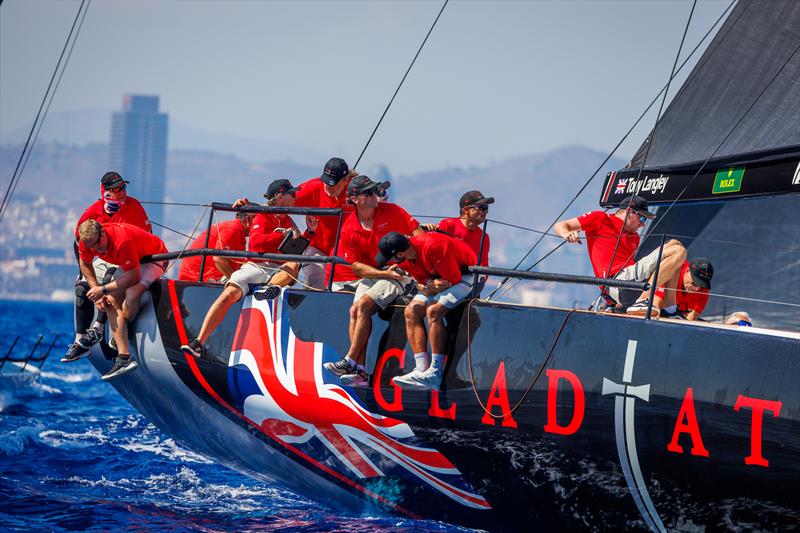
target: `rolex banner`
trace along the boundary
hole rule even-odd
[[[790,159],[774,160],[720,167],[709,164],[698,173],[699,166],[691,169],[670,170],[648,169],[640,173],[639,169],[622,170],[609,173],[603,186],[600,205],[604,207],[616,206],[623,198],[633,194],[643,197],[652,205],[668,204],[675,201],[680,202],[712,200],[740,197],[793,193],[800,193],[800,158],[794,157]]]

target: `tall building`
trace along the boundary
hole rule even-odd
[[[166,174],[168,115],[164,113],[159,113],[159,96],[124,95],[123,100],[123,111],[113,113],[111,132],[110,155],[110,167],[131,182],[128,186],[129,193],[141,201],[164,202]],[[151,220],[163,224],[164,220],[164,206],[156,204],[144,204],[145,209]],[[153,231],[160,234],[160,228],[154,224]]]

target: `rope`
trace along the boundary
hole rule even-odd
[[[179,206],[202,207],[210,207],[210,204],[185,203],[177,202],[167,202],[147,201],[139,200],[140,204],[161,205]]]
[[[171,262],[165,270],[164,275],[166,275],[178,262],[185,251],[187,247],[194,238],[194,236],[199,226],[203,220],[210,206],[206,206],[204,211],[201,215],[191,233],[191,236],[187,236],[187,240],[180,252],[177,258]]]
[[[191,236],[169,227],[161,224],[151,219],[148,219],[148,222],[155,225],[159,227],[173,232],[177,234],[185,237],[189,239],[190,239],[194,238]]]
[[[378,129],[387,113],[410,71],[421,52],[428,39],[437,23],[449,0],[445,0],[439,12],[411,62],[384,111],[371,134],[352,168],[357,168],[357,167]]]
[[[602,162],[554,220],[550,224],[546,229],[545,233],[549,231],[561,218],[571,206],[595,178],[597,174],[616,152],[629,136],[652,107],[667,87],[665,86],[656,95],[625,134]],[[736,0],[732,0],[726,8],[681,64],[675,73],[676,76],[694,55],[702,44],[721,21],[734,4]],[[517,269],[533,251],[545,236],[543,234],[531,247],[513,269]],[[487,298],[491,299],[494,295],[510,278],[504,278],[493,292],[489,294]]]
[[[569,319],[576,310],[571,310],[567,312],[548,352],[535,376],[518,402],[506,413],[500,415],[496,415],[486,408],[478,393],[473,372],[471,345],[471,325],[470,320],[472,308],[474,300],[470,300],[466,309],[467,317],[467,354],[471,388],[478,403],[484,412],[491,417],[498,420],[508,418],[524,403],[527,397],[539,379],[550,360],[553,354],[562,333]]]
[[[800,307],[800,304],[787,302],[744,297],[709,292],[707,293],[709,297],[713,297],[724,298],[762,303],[796,307]],[[678,292],[684,290],[675,288],[659,287],[659,290]]]
[[[21,177],[28,158],[34,146],[40,130],[45,120],[51,104],[67,66],[88,10],[91,0],[82,0],[73,22],[70,31],[65,42],[45,93],[41,102],[33,124],[25,142],[8,187],[0,204],[0,222],[1,222]],[[61,68],[68,46],[69,51]],[[80,17],[80,24],[77,23]],[[75,38],[71,39],[74,33]]]

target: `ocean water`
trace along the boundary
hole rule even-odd
[[[59,337],[37,383],[15,386],[0,386],[0,530],[110,530],[133,529],[195,531],[265,530],[270,531],[387,531],[405,527],[423,531],[468,531],[459,527],[432,521],[417,521],[388,516],[344,516],[282,486],[265,484],[216,464],[188,450],[158,430],[119,396],[111,385],[104,383],[86,358],[68,365],[59,363],[60,356],[73,337],[71,307],[67,304],[0,301],[0,354],[5,354],[17,334],[20,338],[14,354],[27,354],[39,334],[45,335],[40,350],[44,350],[55,334]]]

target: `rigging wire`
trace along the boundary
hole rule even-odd
[[[359,163],[391,106],[400,89],[411,70],[433,30],[442,14],[449,1],[450,0],[445,0],[441,8],[429,30],[419,47],[409,66],[397,87],[394,93],[382,114],[370,136],[352,168],[357,168]]]
[[[661,117],[663,109],[671,82],[675,75],[675,71],[692,18],[696,5],[697,0],[694,0],[675,59],[662,99],[653,128],[646,142],[647,145],[642,163],[637,175],[637,180],[640,178],[647,160],[650,150],[654,142],[655,136]],[[616,242],[609,264],[605,272],[601,273],[606,277],[611,273],[614,261],[625,227],[630,209],[630,206],[626,211]],[[627,261],[627,259],[620,268],[620,272]],[[601,293],[605,293],[605,288],[601,288]],[[611,277],[615,278],[619,271]]]
[[[80,32],[81,27],[91,0],[82,0],[76,14],[45,93],[42,99],[33,124],[25,142],[8,187],[0,204],[0,224],[18,183],[22,175],[23,161],[27,162],[27,155],[33,148],[35,141],[34,132],[41,128],[49,109],[48,99],[52,102],[60,81]],[[64,62],[65,55],[69,46],[69,54]],[[80,18],[82,23],[77,25]]]
[[[616,152],[625,141],[656,102],[666,88],[666,85],[655,96],[634,123],[602,162],[554,220],[550,224],[547,228],[544,233],[548,232],[556,222],[558,222],[570,207],[585,190],[595,178],[597,174]],[[685,66],[733,6],[737,0],[732,0],[730,3],[700,40],[682,63],[675,73],[677,75]],[[543,239],[545,235],[542,235],[516,264],[513,269],[518,269]],[[511,279],[506,277],[500,283],[487,297],[490,301],[495,293],[506,283]],[[513,283],[512,288],[517,284],[518,280]],[[527,269],[528,271],[534,267],[532,266]]]

